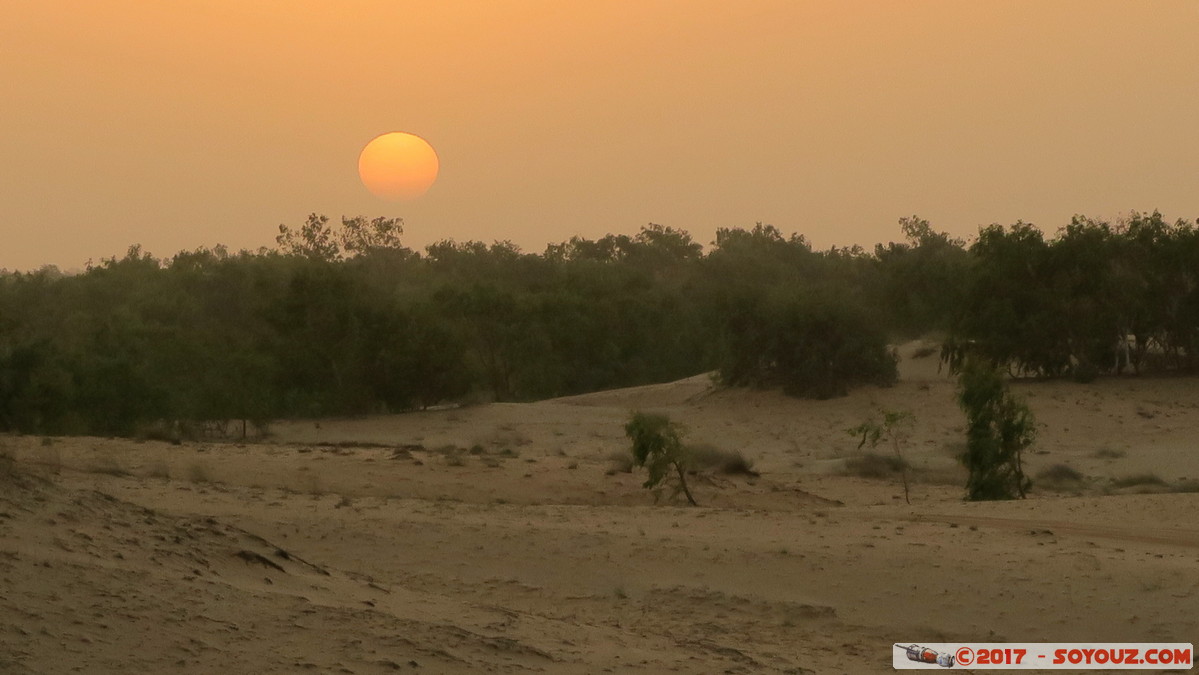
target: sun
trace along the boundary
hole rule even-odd
[[[379,136],[370,141],[361,152],[358,163],[360,177],[365,187],[373,194],[383,199],[395,201],[403,201],[415,199],[423,195],[436,180],[439,170],[439,159],[432,146],[422,138],[413,134],[401,132],[391,132]]]

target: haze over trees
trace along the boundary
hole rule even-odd
[[[903,243],[815,251],[801,235],[784,236],[770,225],[720,230],[707,251],[685,231],[651,224],[636,234],[570,239],[534,255],[505,242],[438,242],[419,252],[403,247],[399,220],[311,216],[299,228],[281,226],[276,249],[233,253],[219,246],[156,259],[135,246],[74,276],[51,269],[0,275],[0,431],[128,435],[147,425],[399,411],[464,400],[526,400],[666,381],[713,370],[729,385],[780,388],[796,396],[830,397],[864,384],[887,385],[897,377],[889,342],[934,331],[947,336],[945,358],[955,368],[969,355],[1014,374],[1085,380],[1105,374],[1195,370],[1199,348],[1199,234],[1192,222],[1168,223],[1156,212],[1115,225],[1079,217],[1050,239],[1028,224],[984,228],[969,247],[914,217],[900,220]]]

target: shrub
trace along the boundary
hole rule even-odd
[[[626,434],[632,440],[632,453],[635,465],[647,469],[648,475],[643,487],[652,489],[672,479],[676,482],[676,493],[681,490],[691,505],[697,505],[686,483],[686,453],[681,442],[681,428],[666,416],[636,412],[625,427]]]
[[[909,437],[914,421],[912,414],[907,412],[880,410],[881,422],[874,419],[870,419],[856,427],[847,430],[851,436],[861,436],[861,441],[858,446],[859,450],[868,443],[874,449],[884,440],[891,445],[895,460],[894,465],[901,474],[904,491],[905,502],[910,504],[909,482],[907,472],[908,464],[902,453],[901,446]]]
[[[1031,483],[1023,473],[1022,453],[1032,442],[1035,437],[1034,419],[1028,407],[1011,395],[1004,380],[997,369],[976,359],[966,359],[959,376],[959,402],[967,417],[967,450],[963,461],[969,471],[967,486],[967,500],[988,500],[1024,498]]]

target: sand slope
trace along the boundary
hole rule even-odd
[[[953,401],[953,384],[908,344],[900,384],[830,401],[796,401],[772,392],[718,390],[707,377],[530,404],[500,404],[372,418],[280,423],[266,443],[162,443],[99,439],[0,438],[17,462],[0,473],[0,672],[292,672],[837,673],[890,672],[890,644],[899,641],[1188,641],[1198,634],[1199,493],[1170,492],[1170,485],[1112,486],[1111,479],[1152,471],[1167,484],[1199,477],[1199,380],[1121,378],[1092,384],[1018,383],[1043,427],[1031,470],[1068,463],[1086,479],[1019,503],[963,503],[957,461],[963,420]],[[700,508],[654,503],[637,474],[611,473],[609,455],[626,447],[621,426],[634,408],[665,411],[688,427],[688,438],[747,454],[762,475],[695,477]],[[880,408],[911,410],[918,420],[907,453],[920,472],[908,506],[897,481],[840,475],[857,442],[844,431]]]

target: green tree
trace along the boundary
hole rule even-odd
[[[827,296],[785,295],[763,298],[748,297],[727,317],[724,354],[719,372],[722,382],[733,386],[780,387],[789,395],[821,399],[845,395],[850,388],[867,384],[889,386],[897,380],[896,356],[887,347],[885,333],[850,301]]]
[[[967,448],[963,461],[969,472],[967,487],[967,500],[994,500],[1024,498],[1031,482],[1024,474],[1022,463],[1022,453],[1035,439],[1035,424],[1033,416],[1027,405],[1011,394],[1003,377],[997,369],[976,359],[968,359],[960,372],[958,399],[967,417]]]
[[[652,489],[671,479],[677,482],[676,491],[681,490],[691,505],[697,505],[686,483],[687,455],[681,441],[681,428],[664,415],[636,412],[625,426],[626,435],[632,440],[632,450],[635,466],[647,468],[648,476],[643,486]]]

